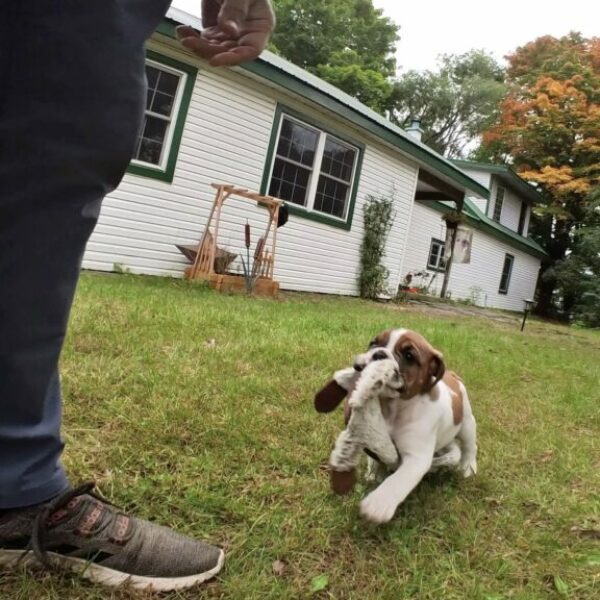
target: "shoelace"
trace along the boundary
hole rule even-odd
[[[45,506],[38,514],[35,519],[33,524],[30,543],[28,547],[21,558],[25,557],[31,550],[40,563],[49,569],[53,569],[54,566],[49,559],[45,547],[47,534],[48,530],[47,523],[51,515],[68,504],[75,498],[82,495],[89,495],[103,503],[114,507],[113,504],[92,491],[95,487],[95,482],[87,482],[74,488],[68,490],[60,494]]]

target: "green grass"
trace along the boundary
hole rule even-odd
[[[65,411],[66,465],[73,481],[98,479],[102,493],[137,514],[224,546],[229,556],[220,578],[200,589],[164,596],[170,599],[285,599],[289,598],[478,600],[563,598],[588,599],[600,597],[600,547],[592,535],[600,529],[599,382],[600,335],[531,321],[523,335],[511,324],[475,318],[435,316],[416,309],[326,297],[291,295],[277,301],[218,295],[198,285],[168,279],[89,275],[82,278],[62,365]],[[429,476],[406,501],[391,524],[378,528],[358,520],[357,508],[364,486],[344,500],[329,493],[327,473],[321,468],[342,425],[341,414],[317,415],[311,406],[314,392],[379,330],[392,326],[416,328],[445,354],[447,365],[464,376],[479,425],[479,475],[465,482],[451,475]],[[108,592],[72,577],[18,574],[0,576],[0,599],[135,599],[148,597],[131,591]],[[318,576],[325,589],[312,595],[311,582]],[[272,571],[276,559],[287,565],[281,576]],[[215,338],[215,348],[204,344]]]

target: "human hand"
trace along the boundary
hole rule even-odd
[[[186,25],[176,27],[177,38],[183,46],[198,56],[209,61],[212,66],[233,66],[257,58],[267,45],[275,25],[275,17],[270,0],[202,0],[202,19],[204,28],[201,33]]]

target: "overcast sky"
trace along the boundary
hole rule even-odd
[[[475,48],[488,50],[499,59],[516,48],[542,35],[562,36],[572,30],[582,32],[586,37],[600,36],[600,2],[593,0],[569,0],[565,2],[542,0],[503,0],[499,2],[483,2],[479,0],[454,0],[450,2],[439,0],[374,0],[374,4],[401,26],[400,34],[401,38],[397,46],[398,65],[403,69],[415,69],[420,70],[435,67],[437,55],[444,53],[461,53]],[[173,6],[199,16],[200,0],[173,0]]]

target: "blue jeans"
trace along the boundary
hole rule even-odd
[[[133,152],[145,105],[144,43],[163,17],[171,0],[0,0],[0,509],[26,506],[47,500],[69,485],[59,461],[63,446],[60,435],[61,411],[60,385],[57,368],[85,245],[96,223],[103,197],[119,184]]]

